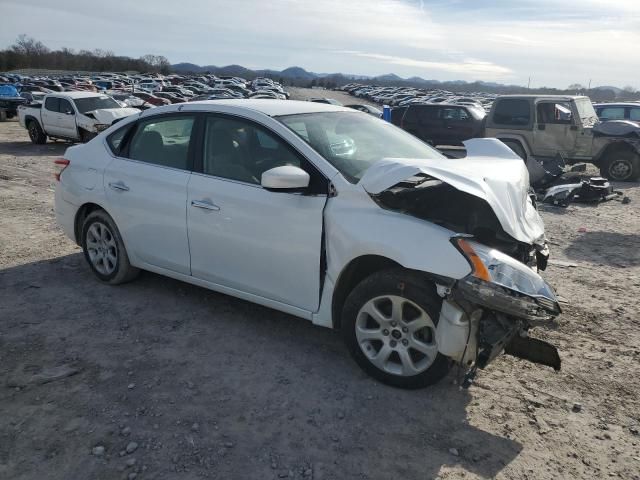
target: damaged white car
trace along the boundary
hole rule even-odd
[[[122,119],[135,113],[139,113],[139,109],[123,107],[110,96],[91,92],[60,92],[46,95],[42,102],[21,106],[18,110],[19,123],[27,129],[31,140],[35,144],[43,144],[50,138],[72,141],[86,142]]]
[[[450,160],[411,135],[379,119],[351,109],[318,103],[271,100],[225,100],[166,106],[123,120],[85,145],[70,147],[60,161],[55,206],[58,221],[69,237],[81,245],[90,268],[101,281],[116,285],[134,279],[141,268],[264,305],[341,331],[352,356],[366,372],[385,383],[406,388],[420,388],[440,380],[455,362],[473,374],[503,352],[560,369],[559,355],[555,347],[526,335],[530,328],[550,321],[561,312],[553,290],[535,270],[545,268],[548,255],[543,224],[528,194],[528,174],[523,162],[498,140],[480,139],[467,142],[468,158]]]

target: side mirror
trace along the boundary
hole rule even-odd
[[[309,174],[299,167],[291,166],[279,166],[263,172],[261,179],[261,184],[265,189],[284,190],[300,189],[308,187],[310,180]]]

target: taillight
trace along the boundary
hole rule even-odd
[[[54,161],[55,169],[54,178],[55,176],[56,181],[60,181],[60,176],[66,167],[70,164],[69,160],[63,158],[59,158]]]

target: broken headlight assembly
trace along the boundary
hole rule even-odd
[[[473,271],[468,276],[458,281],[458,289],[465,299],[482,306],[516,317],[532,321],[539,320],[549,320],[562,313],[552,288],[534,271],[530,267],[499,251],[474,241],[467,237],[457,236],[452,238],[452,242],[471,265]]]
[[[97,131],[100,132],[105,130],[109,128],[111,126],[108,124],[96,124],[94,125]]]

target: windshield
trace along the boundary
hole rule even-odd
[[[338,170],[352,183],[357,183],[367,169],[375,163],[384,158],[445,158],[442,154],[413,136],[387,122],[359,112],[323,112],[291,115],[276,117],[279,121],[299,136]]]
[[[598,117],[589,98],[577,98],[575,102],[578,112],[581,121],[583,125],[588,125],[596,123],[598,121]]]
[[[91,97],[76,99],[74,99],[74,102],[78,111],[83,114],[94,110],[101,109],[121,108],[120,104],[117,103],[114,99],[109,96],[105,95]]]

